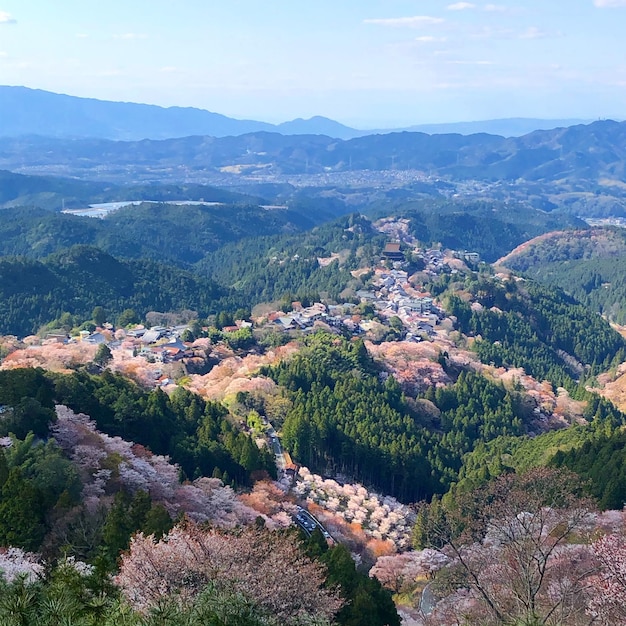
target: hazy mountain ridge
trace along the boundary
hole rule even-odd
[[[440,124],[422,124],[404,128],[359,130],[322,116],[314,116],[309,119],[300,118],[278,124],[259,121],[233,118],[206,110],[192,107],[163,107],[145,104],[107,101],[72,96],[18,86],[0,86],[0,136],[41,135],[68,138],[93,137],[121,140],[162,139],[195,135],[208,135],[219,137],[263,131],[271,131],[283,134],[322,134],[343,139],[348,139],[365,135],[405,130],[431,133],[456,132],[463,134],[486,132],[515,136],[537,129],[572,125],[584,120],[548,120],[521,118]]]
[[[612,194],[624,194],[612,181],[622,181],[626,175],[626,122],[603,121],[590,124],[531,133],[516,139],[484,134],[465,136],[457,134],[431,135],[420,133],[394,133],[361,137],[345,141],[320,135],[285,135],[263,132],[223,138],[196,136],[156,141],[120,142],[98,139],[67,140],[36,137],[3,139],[0,143],[0,167],[23,171],[65,173],[85,178],[106,176],[132,180],[178,176],[201,178],[209,173],[234,178],[248,175],[267,180],[292,175],[321,175],[364,171],[417,170],[427,175],[447,177],[451,180],[467,180],[516,182],[519,178],[529,182],[571,183],[590,182],[594,185],[613,185]]]

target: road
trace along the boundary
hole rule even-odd
[[[269,444],[275,456],[279,479],[284,475],[285,469],[288,462],[288,456],[283,450],[277,433],[271,422],[264,417],[261,418],[266,426],[266,431]],[[324,537],[328,540],[333,540],[332,536],[316,517],[302,507],[298,506],[297,511],[292,517],[298,526],[309,536],[317,528],[321,531]]]
[[[275,460],[278,471],[278,477],[279,481],[284,474],[287,462],[276,431],[271,423],[266,418],[262,418],[267,427],[266,431],[270,447],[275,456]]]
[[[327,541],[332,540],[332,536],[316,517],[302,507],[298,506],[297,508],[297,512],[293,517],[294,520],[301,529],[310,537],[316,528],[320,530]]]

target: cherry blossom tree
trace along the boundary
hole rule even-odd
[[[132,495],[142,490],[149,494],[154,503],[162,503],[173,518],[184,512],[195,522],[209,522],[217,526],[231,528],[254,521],[260,513],[242,502],[231,488],[214,478],[200,478],[192,483],[181,485],[179,481],[179,468],[164,456],[152,455],[143,447],[124,440],[119,437],[112,437],[97,431],[95,424],[88,416],[75,413],[66,407],[57,406],[57,421],[52,429],[56,441],[78,468],[84,485],[82,497],[87,509],[93,514],[102,504],[102,498],[106,492],[117,491],[121,486]],[[277,523],[284,526],[284,516]],[[109,481],[117,481],[112,486]]]
[[[603,625],[618,626],[626,625],[626,539],[623,535],[611,534],[602,537],[592,544],[593,552],[599,563],[599,573],[592,580],[593,594],[589,606],[589,613]]]
[[[39,556],[35,554],[27,552],[19,548],[11,547],[7,548],[0,548],[0,577],[9,583],[19,577],[24,577],[27,582],[32,582],[44,574],[44,569]]]
[[[301,624],[304,619],[315,616],[330,619],[343,605],[337,590],[324,587],[324,567],[305,556],[293,535],[248,527],[236,533],[226,533],[213,530],[202,530],[190,521],[175,528],[159,542],[139,534],[133,538],[129,552],[123,556],[119,575],[115,578],[129,602],[138,610],[145,613],[165,599],[177,598],[182,605],[190,604],[208,584],[242,594],[254,602],[262,612],[275,617],[278,623],[288,625]]]
[[[394,555],[380,557],[370,571],[370,576],[378,579],[382,585],[395,593],[400,593],[403,589],[412,587],[417,579],[432,579],[435,573],[450,562],[450,558],[440,551],[426,548],[420,551],[412,551]]]
[[[540,467],[523,475],[505,475],[483,488],[467,494],[458,494],[455,500],[440,504],[436,502],[418,516],[415,535],[417,543],[440,549],[451,558],[451,564],[443,569],[438,579],[449,597],[438,610],[449,614],[457,609],[457,618],[483,624],[519,623],[532,625],[555,624],[586,624],[589,620],[585,612],[589,577],[596,566],[585,543],[572,543],[570,538],[583,536],[589,531],[592,520],[590,501],[576,495],[581,483],[574,474]],[[450,592],[466,589],[465,601],[450,603]],[[449,623],[436,620],[432,623]]]

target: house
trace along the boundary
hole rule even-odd
[[[93,332],[85,341],[91,344],[99,345],[105,343],[106,343],[107,339],[106,338],[102,333],[98,332]]]
[[[302,320],[305,324],[318,320],[326,316],[326,307],[322,304],[317,303],[312,306],[305,309],[301,312],[301,316]]]
[[[408,274],[406,271],[393,269],[390,273],[390,277],[391,276],[397,281],[402,282],[406,282],[408,279]]]
[[[356,292],[356,296],[363,302],[372,302],[376,300],[376,295],[373,291],[365,290],[359,290]]]
[[[58,343],[66,343],[68,339],[68,336],[66,332],[62,330],[55,330],[47,333],[45,337],[44,336],[44,341],[51,343],[57,342]]]
[[[164,361],[176,361],[182,359],[184,356],[184,349],[181,349],[175,345],[171,344],[166,344],[161,347],[161,356]]]
[[[299,469],[299,465],[292,462],[286,465],[284,470],[285,474],[293,479],[297,476]]]
[[[423,297],[421,298],[403,298],[399,304],[410,312],[414,312],[422,314],[430,312],[433,304],[433,298]]]
[[[282,316],[276,320],[280,328],[284,330],[289,330],[299,327],[293,317],[289,316]]]
[[[432,325],[430,323],[421,321],[423,322],[418,322],[417,327],[417,331],[421,333],[424,333],[430,336],[435,334],[434,333],[434,329]]]
[[[404,253],[400,249],[400,242],[388,242],[385,247],[382,254],[383,258],[394,261],[405,261]]]
[[[163,347],[169,349],[174,349],[174,348],[184,352],[187,348],[187,345],[179,338],[177,338],[172,340],[165,344],[164,345]]]
[[[141,338],[141,342],[145,344],[149,344],[154,343],[164,336],[165,332],[165,329],[160,327],[154,327],[143,334]]]
[[[469,262],[472,263],[478,263],[480,260],[480,256],[478,253],[474,252],[465,252],[463,256],[464,260]]]

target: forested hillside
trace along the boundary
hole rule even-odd
[[[473,348],[484,363],[492,362],[497,366],[524,367],[526,371],[540,380],[547,379],[557,385],[571,388],[575,380],[600,373],[624,360],[626,343],[623,337],[609,326],[602,318],[574,300],[559,289],[549,289],[531,281],[521,281],[511,278],[503,282],[490,278],[475,277],[462,284],[449,283],[448,311],[457,318],[459,327],[465,334],[475,337]],[[462,298],[465,291],[480,307],[473,307]]]
[[[623,443],[624,414],[601,395],[608,371],[617,372],[626,356],[626,340],[592,309],[561,290],[486,264],[532,236],[557,228],[577,228],[562,235],[568,246],[539,249],[555,263],[565,254],[585,262],[612,261],[622,253],[622,233],[586,229],[579,220],[507,203],[401,199],[389,207],[370,203],[368,212],[337,216],[348,204],[333,195],[316,208],[303,191],[283,208],[234,204],[214,206],[139,205],[114,212],[101,221],[30,209],[0,212],[1,251],[20,254],[0,258],[0,331],[18,336],[3,338],[0,348],[0,545],[17,551],[0,557],[0,568],[39,573],[43,557],[50,563],[41,584],[9,578],[0,587],[0,613],[27,588],[34,609],[45,616],[58,601],[57,614],[80,616],[86,624],[107,626],[126,610],[129,623],[156,624],[158,610],[186,625],[192,618],[225,625],[224,606],[231,606],[236,624],[382,626],[399,624],[389,590],[398,602],[412,602],[438,571],[437,585],[451,572],[443,538],[429,535],[425,516],[454,515],[454,504],[533,473],[573,470],[581,491],[566,497],[595,497],[600,508],[621,508],[626,497]],[[396,241],[405,260],[385,258],[384,247]],[[408,571],[393,578],[385,564],[403,562]],[[214,554],[215,570],[189,554]],[[195,584],[181,584],[181,568],[193,572]],[[305,508],[320,520],[316,531],[303,517]],[[138,322],[170,326],[146,334]],[[442,607],[453,596],[440,588]],[[96,597],[107,614],[95,615]],[[415,512],[414,547],[408,553]],[[80,559],[85,576],[70,565]]]
[[[252,203],[260,199],[224,190],[197,184],[156,185],[152,184],[118,185],[50,176],[36,176],[19,174],[0,169],[0,208],[13,208],[27,206],[34,206],[49,210],[59,211],[63,208],[85,208],[90,204],[120,201],[134,201],[149,200],[165,202],[170,201],[197,201],[231,203]]]
[[[622,228],[594,228],[587,231],[558,232],[530,242],[502,259],[501,263],[517,272],[530,276],[545,284],[559,286],[590,308],[601,313],[609,319],[621,324],[626,320],[626,310],[623,303],[626,297],[626,286],[624,279],[626,272],[626,234]]]
[[[313,227],[316,219],[284,209],[268,210],[252,205],[194,205],[146,204],[118,209],[103,219],[97,219],[50,212],[33,208],[23,208],[0,211],[0,252],[4,255],[24,255],[39,258],[77,244],[98,247],[109,254],[129,258],[146,258],[178,265],[188,265],[202,259],[204,255],[228,243],[242,238],[282,233],[293,235],[298,232]]]
[[[377,374],[377,367],[368,356],[363,344],[339,342],[326,334],[315,337],[292,359],[266,371],[278,384],[288,389],[292,405],[283,425],[284,443],[298,461],[323,473],[348,475],[407,501],[429,498],[435,493],[443,493],[456,478],[464,454],[472,450],[478,442],[485,442],[504,434],[520,435],[525,432],[529,414],[518,396],[481,376],[471,373],[462,373],[454,385],[446,389],[430,390],[425,395],[426,405],[409,401],[403,394],[395,379],[389,376],[383,384]],[[433,424],[433,407],[437,418]]]
[[[19,616],[22,624],[65,618],[73,624],[159,624],[160,609],[183,625],[196,618],[208,623],[257,626],[302,625],[314,623],[400,625],[391,597],[378,582],[357,571],[348,550],[341,545],[331,547],[314,536],[306,543],[292,530],[270,531],[290,524],[287,514],[262,515],[239,500],[229,485],[250,487],[253,481],[275,475],[274,458],[265,450],[260,450],[250,436],[234,427],[224,406],[179,389],[170,397],[160,389],[147,392],[123,377],[106,372],[98,377],[79,372],[69,375],[50,375],[41,370],[19,369],[0,372],[1,432],[4,436],[0,450],[0,545],[10,548],[0,552],[0,568],[3,578],[0,588],[0,618],[10,621]],[[181,566],[199,582],[193,591],[180,574]],[[46,555],[46,572],[33,550]],[[298,581],[296,589],[285,582],[285,573]],[[212,553],[210,572],[201,555]],[[58,402],[90,415],[76,414]],[[157,582],[169,578],[167,590]],[[185,515],[186,523],[172,528]],[[210,530],[198,524],[210,522]],[[252,558],[255,568],[245,566]],[[25,593],[29,602],[20,603]],[[197,558],[190,559],[190,547]]]
[[[227,294],[217,284],[171,265],[160,264],[149,260],[119,260],[95,248],[77,246],[38,261],[26,258],[0,257],[0,303],[1,315],[0,332],[22,336],[34,333],[44,324],[60,318],[66,312],[80,320],[89,320],[94,306],[106,306],[113,320],[126,309],[133,309],[136,315],[143,317],[149,310],[168,311],[193,310],[204,316],[220,308],[219,301]]]
[[[537,235],[557,229],[586,228],[586,224],[580,219],[566,215],[547,213],[520,203],[505,203],[490,201],[422,200],[418,201],[388,202],[382,207],[372,206],[374,216],[392,215],[409,220],[408,232],[417,240],[427,245],[437,243],[454,250],[466,250],[478,252],[485,261],[492,262],[509,251]]]

